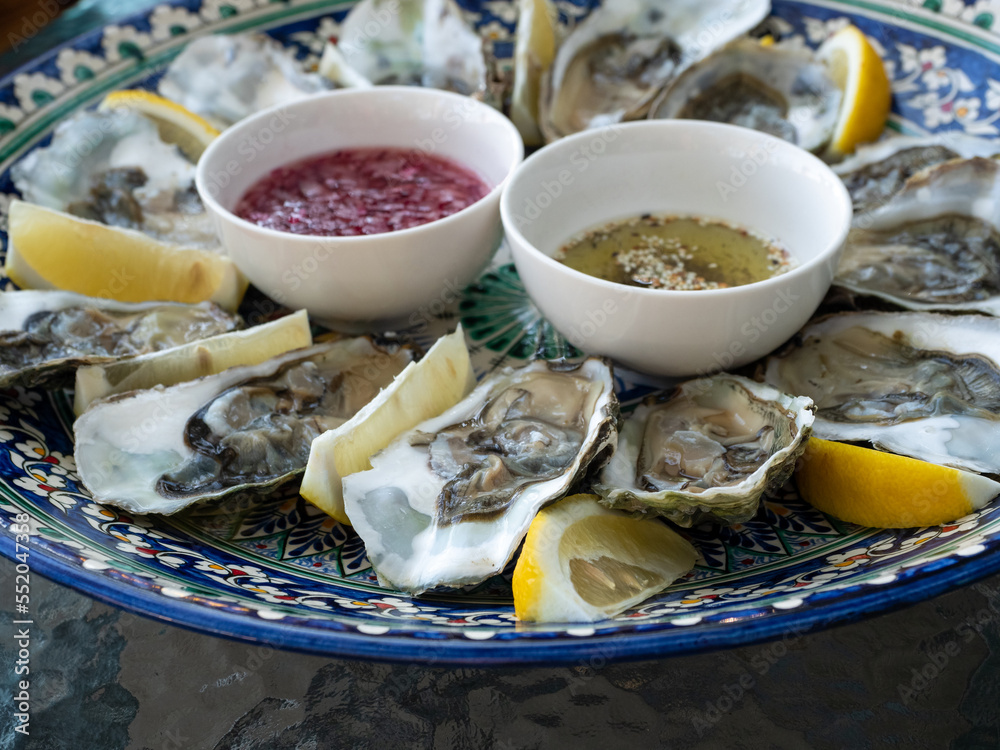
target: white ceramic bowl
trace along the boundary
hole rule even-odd
[[[658,375],[689,376],[743,365],[777,348],[807,321],[831,284],[852,217],[851,199],[839,178],[819,159],[798,147],[756,131],[723,124],[678,120],[659,120],[616,125],[563,138],[527,158],[507,185],[501,200],[501,216],[518,272],[529,295],[548,320],[574,344],[587,352],[609,356],[630,367]],[[781,243],[799,263],[793,270],[762,282],[719,290],[677,291],[638,288],[596,279],[551,258],[572,235],[608,221],[637,215],[642,212],[671,213],[720,219],[743,226]]]
[[[498,203],[502,187],[523,156],[523,143],[514,125],[495,109],[468,97],[437,90],[412,87],[381,86],[376,88],[333,91],[263,111],[228,128],[208,147],[197,165],[196,186],[209,212],[213,215],[224,247],[253,284],[281,304],[306,309],[318,319],[336,323],[353,322],[378,327],[404,325],[419,317],[424,307],[449,300],[487,264],[501,237]],[[414,148],[453,159],[477,173],[491,189],[485,197],[461,211],[425,225],[383,234],[345,237],[302,236],[263,228],[235,216],[231,211],[248,188],[273,169],[307,157],[344,148],[375,146]]]

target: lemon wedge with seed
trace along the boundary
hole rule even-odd
[[[81,367],[76,372],[74,399],[74,411],[79,416],[95,399],[126,391],[151,388],[158,385],[168,386],[217,373],[234,366],[257,364],[291,350],[311,346],[312,338],[307,314],[304,309],[276,320],[244,330],[222,334],[192,342],[181,346],[111,363]]]
[[[387,446],[395,437],[456,404],[471,390],[475,380],[463,331],[460,325],[455,332],[439,339],[419,362],[410,363],[392,382],[352,418],[340,426],[324,433],[313,440],[300,491],[302,496],[341,523],[351,524],[344,507],[341,479],[356,472],[371,469],[370,457]]]
[[[697,558],[696,550],[682,537],[658,520],[634,518],[622,512],[607,509],[599,503],[596,495],[572,495],[540,511],[531,524],[514,571],[512,582],[516,616],[523,621],[550,622],[596,621],[614,616],[656,594],[693,567]]]
[[[8,231],[10,240],[4,268],[8,277],[22,288],[59,289],[126,302],[169,301],[192,303],[212,301],[229,310],[235,310],[249,284],[230,258],[219,253],[162,242],[135,230],[110,226],[37,205],[15,200],[10,204]]]
[[[838,122],[828,148],[828,156],[838,158],[853,152],[858,144],[876,140],[881,136],[891,105],[891,85],[880,56],[866,36],[856,27],[851,25],[841,29],[824,42],[817,51],[818,57],[826,63],[834,80],[843,93]]]
[[[156,124],[161,138],[164,142],[177,145],[187,157],[196,162],[210,142],[221,132],[204,119],[177,103],[145,90],[121,90],[109,93],[99,105],[99,109],[106,110],[121,108],[132,109],[146,116]]]
[[[796,480],[801,496],[819,510],[846,521],[869,527],[902,528],[931,526],[951,522],[981,508],[1000,494],[1000,483],[971,472],[929,463],[916,459],[849,444],[810,438],[796,473]]]

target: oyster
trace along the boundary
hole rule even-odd
[[[167,349],[236,329],[242,324],[239,318],[208,302],[192,305],[177,303],[123,303],[61,291],[24,290],[0,292],[0,368],[0,388],[17,382],[30,386],[71,380],[73,370],[78,366],[106,362]]]
[[[256,112],[269,107],[289,103],[332,88],[332,84],[321,75],[305,72],[299,62],[277,42],[263,35],[235,34],[206,36],[193,41],[170,63],[158,87],[161,95],[178,103],[222,129]]]
[[[856,215],[876,209],[901,190],[908,179],[926,168],[957,158],[990,157],[1000,152],[1000,142],[981,139],[958,132],[950,132],[927,136],[903,136],[888,138],[877,143],[859,146],[854,154],[832,168],[841,177],[851,195]]]
[[[138,513],[173,513],[192,503],[239,490],[271,488],[304,471],[313,437],[348,420],[413,359],[410,348],[377,346],[368,337],[336,341],[286,353],[258,365],[235,367],[214,375],[168,387],[120,394],[94,403],[74,424],[76,461],[81,478],[97,500]]]
[[[155,122],[133,109],[123,107],[80,112],[58,124],[50,145],[34,150],[11,168],[11,179],[26,201],[110,225],[139,230],[159,240],[201,248],[217,248],[219,244],[214,227],[194,187],[195,166],[177,146],[163,142]]]
[[[593,486],[606,505],[632,511],[661,515],[686,528],[708,517],[730,524],[747,521],[756,513],[762,493],[783,483],[790,475],[810,433],[815,411],[810,398],[791,396],[772,387],[734,375],[722,374],[683,383],[675,392],[647,400],[627,419],[620,432],[617,450]]]
[[[543,79],[541,98],[541,128],[548,141],[590,128],[644,117],[656,95],[685,68],[747,32],[768,15],[771,4],[766,0],[740,0],[733,2],[718,0],[675,0],[667,4],[654,0],[621,0],[607,3],[594,10],[560,45],[550,71]]]
[[[839,265],[834,283],[856,294],[871,295],[913,310],[976,310],[1000,316],[1000,162],[991,159],[975,158],[942,163],[911,178],[890,201],[870,214],[864,222],[856,220]]]
[[[756,129],[813,151],[821,149],[829,140],[836,126],[842,93],[822,63],[808,50],[774,46],[764,46],[753,39],[740,39],[691,66],[671,83],[653,102],[649,115],[650,119],[667,118],[696,119],[728,123]]]
[[[371,458],[372,468],[343,478],[345,510],[366,546],[370,560],[383,584],[416,594],[438,586],[457,586],[479,582],[502,570],[513,555],[539,508],[564,494],[591,463],[602,458],[614,443],[617,405],[610,368],[604,361],[592,358],[573,368],[540,360],[516,370],[507,368],[483,380],[469,396],[442,414],[397,437],[389,446]]]
[[[320,63],[320,73],[338,85],[347,86],[390,84],[415,85],[448,90],[482,99],[487,93],[488,66],[483,51],[483,40],[463,19],[461,10],[453,0],[363,0],[350,11],[341,25],[338,43],[328,43]]]
[[[814,399],[818,410],[813,432],[817,437],[834,440],[867,441],[882,449],[936,463],[979,472],[1000,473],[1000,319],[974,315],[951,316],[914,312],[890,313],[864,312],[833,315],[807,325],[784,351],[766,360],[765,380],[776,387]]]

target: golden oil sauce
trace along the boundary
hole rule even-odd
[[[562,247],[554,258],[575,269],[604,280],[641,287],[684,290],[724,288],[752,283],[772,277],[789,269],[793,265],[787,251],[747,230],[720,221],[696,217],[645,214],[633,218],[612,222],[582,233]]]

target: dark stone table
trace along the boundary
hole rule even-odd
[[[12,596],[14,564],[0,557],[0,619],[3,623],[0,749],[65,750],[295,749],[419,747],[512,750],[516,748],[833,748],[1000,748],[1000,575],[901,610],[853,624],[728,651],[635,663],[528,668],[456,669],[408,664],[381,664],[296,654],[191,632],[107,605],[35,575],[32,581],[32,709],[29,738],[13,733],[17,650]],[[91,27],[146,5],[149,0],[83,0],[13,54],[0,55],[0,73]]]

